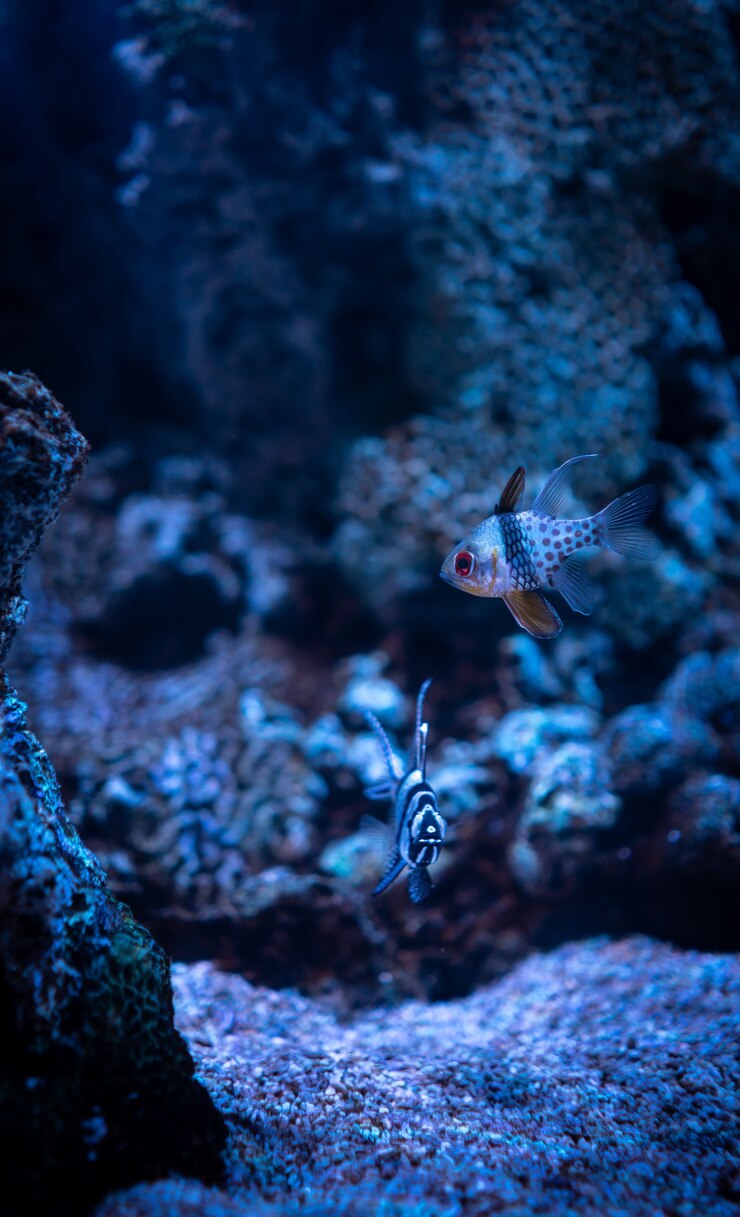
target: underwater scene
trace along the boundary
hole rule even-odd
[[[740,4],[724,0],[0,0],[0,1217],[733,1217],[740,1201]]]

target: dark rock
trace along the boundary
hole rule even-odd
[[[728,888],[737,882],[737,875],[740,864],[740,780],[722,774],[696,774],[672,794],[668,804],[670,827],[665,836],[665,866],[678,874],[687,872],[709,885],[720,882]]]
[[[25,706],[0,674],[0,1088],[0,1133],[5,1201],[9,1214],[35,1214],[51,1206],[59,1213],[81,1213],[115,1180],[122,1183],[176,1169],[214,1180],[219,1172],[221,1121],[195,1078],[187,1047],[174,1029],[168,959],[147,933],[106,889],[104,873],[67,818],[52,765],[25,721]],[[0,633],[6,649],[18,621],[22,567],[82,467],[86,444],[59,405],[33,376],[0,378],[0,434],[3,440]]]
[[[61,406],[33,374],[0,373],[0,453],[3,461],[0,481],[0,661],[4,660],[15,632],[25,613],[26,602],[21,591],[21,578],[26,561],[39,542],[45,528],[56,517],[61,503],[83,470],[88,445]]]
[[[681,716],[669,707],[659,703],[642,706],[632,706],[610,722],[605,729],[605,741],[612,763],[614,785],[617,791],[646,794],[677,783],[692,765],[708,763],[717,755],[718,743],[711,729],[698,718],[690,714]]]
[[[12,1176],[12,1197],[5,1191],[9,1212],[35,1214],[51,1202],[58,1213],[78,1213],[113,1182],[153,1177],[171,1168],[213,1179],[219,1172],[220,1121],[195,1078],[187,1048],[174,1029],[168,959],[151,937],[106,889],[104,873],[67,819],[49,760],[25,725],[24,708],[6,682],[0,691],[0,926],[0,952],[4,1014],[0,1053],[0,1136],[6,1181]]]

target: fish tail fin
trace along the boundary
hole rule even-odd
[[[415,867],[410,871],[409,878],[409,895],[412,902],[417,904],[421,903],[427,899],[433,889],[433,884],[426,867]]]
[[[654,510],[657,500],[657,493],[654,485],[643,485],[617,498],[595,516],[598,526],[598,544],[620,554],[646,561],[653,561],[660,555],[661,547],[656,537],[644,527],[644,522]]]

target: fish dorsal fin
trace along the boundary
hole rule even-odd
[[[565,501],[574,467],[578,463],[585,460],[598,458],[599,454],[585,454],[571,458],[551,473],[532,505],[532,511],[553,517],[558,516]]]
[[[365,711],[365,720],[373,731],[381,746],[387,770],[391,791],[402,775],[391,748],[390,742],[385,731],[379,721],[370,711]],[[376,783],[378,789],[382,783]],[[369,797],[382,797],[372,795]]]
[[[423,779],[425,775],[426,750],[428,731],[428,724],[422,722],[424,698],[432,682],[430,678],[423,682],[417,697],[414,742],[412,746],[409,762],[410,766],[421,769]]]
[[[549,601],[538,591],[511,591],[504,594],[502,598],[520,626],[536,638],[547,639],[556,637],[562,629],[561,619]]]
[[[594,599],[592,582],[585,570],[582,558],[578,555],[571,555],[566,560],[552,576],[552,583],[554,587],[564,598],[573,610],[584,615],[588,615],[592,612]]]
[[[373,890],[372,895],[377,896],[390,886],[400,874],[406,865],[405,861],[401,856],[398,847],[394,847],[390,854],[385,871],[381,879]]]
[[[510,477],[506,484],[494,511],[495,515],[511,513],[519,510],[523,496],[526,477],[526,470],[525,466],[519,466]]]

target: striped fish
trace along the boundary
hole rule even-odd
[[[366,719],[380,741],[388,774],[387,780],[376,783],[364,792],[371,800],[392,799],[395,806],[393,821],[394,839],[384,874],[372,893],[374,897],[389,887],[405,868],[409,867],[409,896],[414,903],[420,903],[428,897],[433,887],[428,871],[429,866],[437,860],[446,832],[446,823],[439,811],[435,792],[426,779],[426,759],[428,723],[422,722],[423,702],[431,681],[427,680],[422,685],[417,698],[415,734],[406,773],[401,772],[385,732],[375,716],[367,712]]]
[[[508,482],[493,515],[476,526],[447,556],[440,571],[441,577],[454,586],[476,596],[501,598],[521,627],[537,638],[548,639],[559,635],[563,621],[541,590],[558,590],[573,610],[588,616],[593,608],[592,584],[581,563],[580,552],[590,547],[602,547],[646,561],[655,559],[661,550],[658,541],[643,525],[656,504],[656,488],[647,484],[620,496],[595,515],[572,520],[558,516],[567,495],[572,470],[578,462],[594,458],[595,453],[571,458],[552,473],[529,510],[521,511],[526,472],[523,466],[518,467]]]

